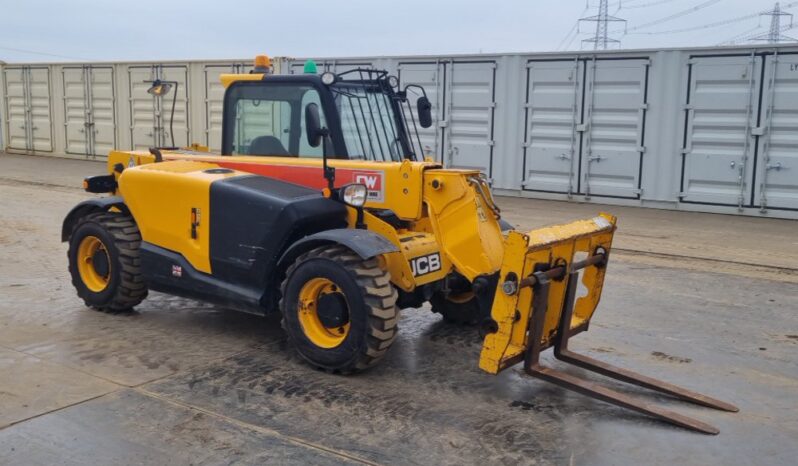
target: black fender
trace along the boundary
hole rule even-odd
[[[279,259],[278,267],[285,268],[303,253],[320,246],[331,244],[340,244],[350,249],[364,260],[372,258],[382,254],[398,252],[399,248],[382,236],[372,231],[361,229],[348,229],[344,228],[327,230],[304,237],[288,247]]]
[[[68,241],[77,222],[83,217],[93,212],[98,212],[107,211],[112,208],[115,207],[125,213],[129,212],[122,198],[117,196],[112,196],[89,199],[78,204],[68,213],[63,222],[61,236],[62,243]]]

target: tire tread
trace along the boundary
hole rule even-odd
[[[347,367],[336,369],[337,373],[349,373],[364,370],[376,364],[384,356],[395,339],[398,331],[398,311],[396,305],[398,293],[391,283],[389,272],[381,268],[377,259],[373,258],[364,260],[345,247],[338,245],[328,245],[311,250],[301,255],[287,270],[281,285],[281,291],[284,296],[288,279],[296,268],[305,261],[318,258],[328,259],[341,265],[354,275],[356,281],[363,294],[364,301],[368,309],[368,333],[366,337],[366,344],[359,354]],[[279,307],[284,316],[282,320],[285,327],[287,320],[285,316],[285,300],[281,297]],[[290,338],[291,333],[286,331]]]
[[[82,225],[86,223],[95,223],[108,232],[114,239],[114,245],[119,253],[120,279],[115,291],[108,303],[102,306],[97,306],[91,303],[86,290],[81,286],[79,273],[73,273],[71,262],[69,268],[73,284],[78,291],[78,296],[83,299],[87,306],[103,312],[119,312],[129,310],[139,304],[146,298],[148,291],[140,267],[141,260],[140,256],[141,234],[134,220],[129,215],[111,212],[95,212],[84,217],[77,223],[73,232]]]

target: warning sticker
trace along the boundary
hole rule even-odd
[[[385,187],[383,171],[354,171],[352,174],[352,183],[364,184],[367,188],[368,192],[368,201],[373,202],[384,202],[385,198],[384,193]]]

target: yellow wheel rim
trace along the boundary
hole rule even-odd
[[[107,287],[110,277],[111,266],[110,261],[110,257],[106,248],[100,239],[94,236],[87,236],[81,240],[78,248],[76,260],[79,274],[84,285],[91,291],[96,293],[102,291]],[[95,264],[95,260],[104,260],[106,264]],[[104,275],[98,272],[98,267],[106,272]]]
[[[338,294],[345,304],[345,297],[338,287],[329,279],[317,277],[310,280],[304,284],[299,293],[298,306],[298,315],[300,324],[305,335],[313,344],[319,347],[329,349],[339,346],[346,338],[349,332],[350,326],[348,315],[343,325],[327,326],[322,322],[319,313],[319,307],[320,299],[326,295],[333,294]],[[346,306],[348,312],[348,302]]]

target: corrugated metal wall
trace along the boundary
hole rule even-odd
[[[436,125],[420,132],[425,154],[453,167],[478,167],[487,173],[498,193],[517,196],[789,218],[798,218],[798,46],[498,55],[317,58],[318,69],[342,72],[363,66],[387,69],[404,83],[424,85],[431,101]],[[196,142],[219,148],[223,90],[217,79],[220,73],[249,71],[250,59],[195,62],[56,64],[0,64],[3,94],[0,116],[3,120],[0,140],[8,152],[64,155],[75,157],[102,157],[112,147],[135,148]],[[157,78],[179,81],[173,135],[168,124],[172,93],[162,99],[146,94],[147,82]],[[301,73],[305,59],[275,58],[277,73]]]

